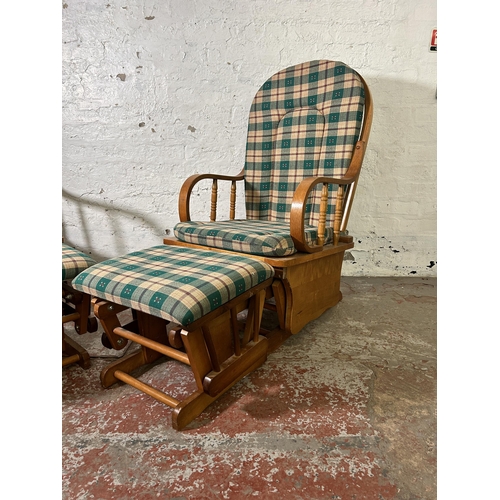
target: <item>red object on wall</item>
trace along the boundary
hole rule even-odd
[[[431,36],[431,40],[429,50],[433,52],[437,52],[437,29],[433,29],[432,32]]]

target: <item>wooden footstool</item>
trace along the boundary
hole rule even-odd
[[[134,252],[97,264],[79,274],[72,283],[75,289],[94,296],[94,313],[100,320],[111,347],[121,350],[130,340],[143,346],[140,350],[111,364],[101,372],[101,382],[105,388],[121,380],[173,408],[172,421],[174,429],[180,430],[195,418],[211,403],[243,377],[263,364],[267,357],[267,339],[259,334],[266,291],[270,287],[274,273],[272,267],[258,260],[242,256],[188,248],[161,245]],[[151,363],[164,355],[191,366],[198,390],[182,401],[134,378],[130,373],[137,368]],[[126,309],[131,309],[133,320],[126,325],[122,325],[118,315]],[[237,315],[247,309],[246,321],[242,324]]]

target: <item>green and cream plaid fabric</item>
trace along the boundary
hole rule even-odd
[[[288,221],[293,195],[299,183],[305,178],[313,176],[339,177],[345,174],[359,136],[364,111],[364,87],[358,74],[344,63],[322,60],[297,65],[278,72],[263,85],[255,96],[250,110],[245,169],[245,185],[247,218],[276,221]],[[309,224],[317,225],[319,217],[320,185],[311,197],[307,210],[310,215]],[[331,185],[326,225],[333,225],[336,186]]]
[[[342,62],[318,60],[287,68],[277,73],[264,83],[255,96],[250,110],[245,165],[245,192],[247,219],[284,223],[289,222],[292,198],[299,183],[305,178],[315,176],[340,177],[344,175],[350,163],[354,148],[359,137],[364,111],[364,86],[358,73]],[[276,237],[274,225],[269,224],[269,239],[249,233],[246,246],[253,249],[251,253],[277,256],[290,254],[281,252],[287,247],[286,252],[294,253],[281,237],[276,252],[272,253],[266,246]],[[212,241],[208,232],[214,230],[214,226],[208,223],[203,227],[198,223],[193,223],[193,232],[188,234],[187,222],[174,229],[179,239],[189,238],[193,242]],[[319,210],[322,184],[311,193],[306,208],[306,225],[317,226],[319,219]],[[330,192],[326,223],[327,227],[333,225],[337,185],[329,185]],[[234,246],[233,231],[227,233],[228,242],[225,238],[226,227],[222,227],[214,246],[228,249]],[[251,227],[242,220],[240,233]],[[261,241],[265,247],[259,253],[254,249]]]
[[[175,226],[174,233],[177,238],[185,242],[256,255],[281,257],[290,255],[296,252],[289,230],[289,223],[254,220],[234,220],[232,221],[200,222],[189,222],[179,223]],[[317,240],[317,228],[310,226],[305,229],[307,243],[313,245]],[[327,228],[325,235],[326,244],[333,240],[333,228]]]
[[[62,280],[67,280],[72,279],[82,271],[95,264],[96,262],[92,258],[85,254],[66,244],[62,243]]]
[[[237,255],[161,245],[130,253],[124,256],[107,260],[96,265],[79,274],[71,283],[74,288],[88,294],[186,326],[274,275],[273,267],[257,260]]]

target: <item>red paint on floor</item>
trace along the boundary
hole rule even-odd
[[[434,422],[435,360],[432,356],[434,347],[418,338],[402,318],[398,320],[381,311],[378,322],[361,314],[350,316],[341,303],[270,354],[264,365],[241,381],[214,403],[180,433],[172,429],[170,408],[120,382],[107,389],[101,387],[98,374],[113,358],[92,357],[92,367],[85,371],[76,365],[63,369],[63,500],[192,499],[288,499],[387,500],[408,498],[431,500],[435,492],[429,472],[435,470],[435,450],[428,422]],[[141,380],[183,399],[196,387],[189,368],[174,361],[164,361],[139,375]],[[370,285],[363,291],[376,297],[382,289]],[[406,300],[399,307],[420,307],[422,303]],[[390,308],[401,294],[399,290],[390,296]],[[338,331],[339,320],[343,326],[342,332]]]

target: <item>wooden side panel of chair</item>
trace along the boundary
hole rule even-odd
[[[290,334],[296,334],[310,322],[338,303],[342,298],[340,287],[341,272],[344,252],[339,252],[319,259],[310,261],[303,264],[287,268],[283,274],[282,282],[285,292],[286,307],[285,314],[285,331]]]

